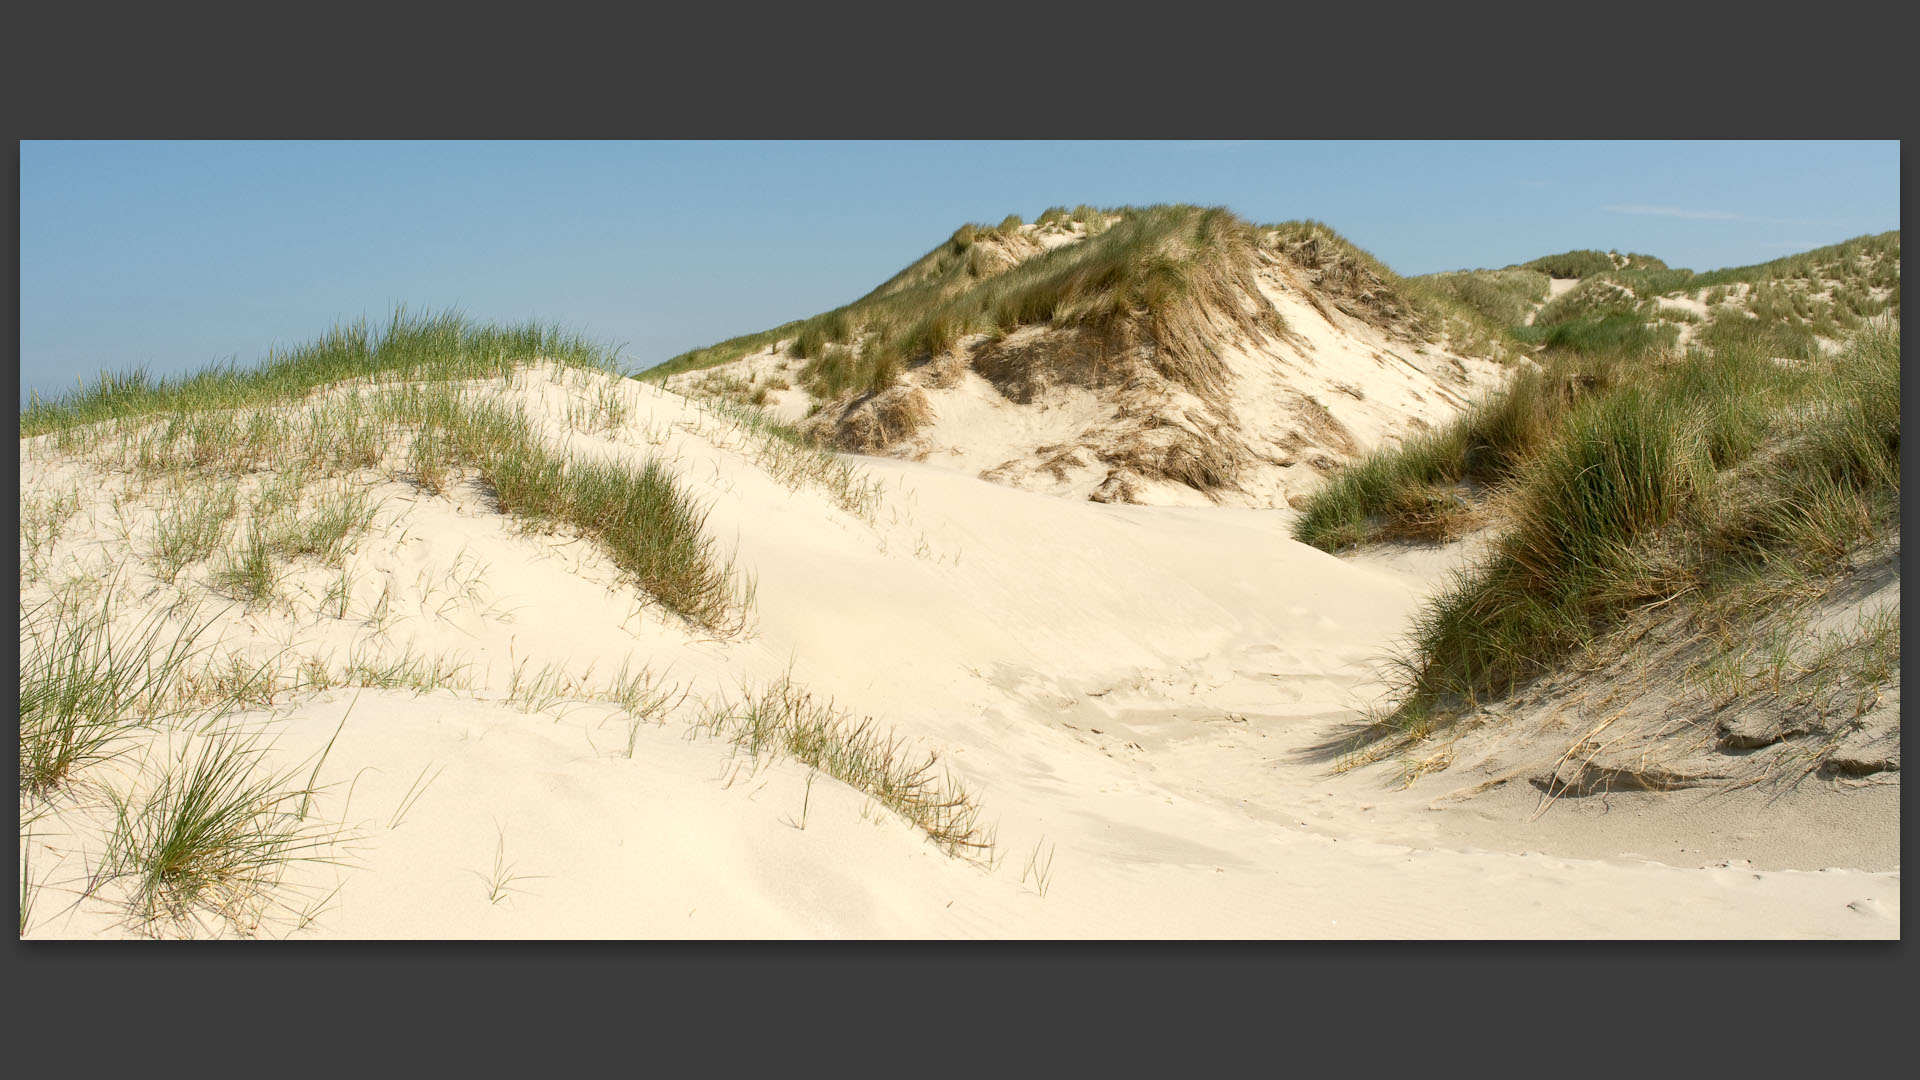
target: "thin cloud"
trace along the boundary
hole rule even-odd
[[[1787,219],[1779,218],[1759,217],[1750,219],[1760,223],[1775,225],[1810,226],[1842,226],[1856,223],[1859,219]]]
[[[1612,204],[1601,207],[1604,211],[1626,214],[1700,220],[1734,221],[1772,225],[1797,226],[1839,226],[1848,224],[1846,220],[1828,219],[1793,219],[1746,215],[1718,210],[1708,210],[1640,204]]]
[[[1746,220],[1740,215],[1724,211],[1710,210],[1700,210],[1666,206],[1653,206],[1641,204],[1607,205],[1603,209],[1615,213],[1695,219],[1726,220]]]

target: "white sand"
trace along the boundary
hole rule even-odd
[[[470,492],[443,499],[384,482],[379,527],[347,560],[359,580],[347,619],[314,612],[331,570],[295,574],[295,613],[229,612],[216,627],[227,645],[326,657],[440,654],[469,664],[471,690],[350,690],[281,695],[275,707],[240,717],[272,737],[274,762],[306,768],[338,729],[311,816],[347,831],[336,865],[297,864],[257,932],[344,937],[1898,937],[1900,873],[1833,868],[1757,871],[1704,858],[1549,855],[1451,832],[1421,798],[1388,790],[1376,773],[1335,775],[1309,752],[1355,720],[1381,690],[1371,665],[1401,632],[1449,556],[1341,560],[1289,540],[1287,510],[1099,505],[1017,490],[931,463],[866,459],[887,495],[874,525],[839,510],[819,490],[784,488],[752,464],[738,434],[681,397],[634,381],[617,382],[633,413],[616,440],[566,431],[566,408],[596,376],[565,387],[525,378],[510,393],[578,452],[636,460],[655,452],[711,510],[706,528],[758,578],[757,626],[746,640],[707,641],[650,605],[587,542],[520,533]],[[845,785],[786,760],[751,771],[724,743],[687,735],[699,702],[790,671],[797,683],[942,754],[997,828],[999,863],[988,868],[943,854],[913,827]],[[105,898],[77,895],[104,842],[100,789],[82,786],[32,828],[33,937],[87,937],[137,932]],[[126,564],[125,619],[171,595],[140,576],[151,510],[116,521],[112,489],[41,439],[22,443],[22,500],[78,486],[85,502],[53,556],[70,571]],[[630,730],[612,704],[571,702],[529,713],[504,701],[515,671],[563,670],[598,685],[624,665],[648,665],[691,693],[674,717]],[[109,787],[134,773],[138,750],[86,778]],[[433,778],[400,821],[394,816],[423,774]],[[383,589],[391,593],[384,631],[369,624]],[[1028,863],[1053,855],[1043,889]],[[299,930],[287,907],[313,915]]]

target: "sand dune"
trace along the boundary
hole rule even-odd
[[[749,627],[732,637],[694,629],[650,602],[586,539],[523,531],[470,482],[433,496],[376,467],[350,478],[379,506],[374,527],[336,570],[296,563],[275,606],[207,606],[209,649],[277,670],[330,672],[329,682],[408,655],[462,671],[458,688],[283,687],[268,704],[221,720],[271,743],[262,766],[306,774],[325,752],[308,815],[322,844],[266,894],[162,928],[130,917],[114,882],[86,896],[113,822],[108,790],[134,791],[161,761],[206,736],[164,725],[48,803],[22,834],[34,938],[168,934],[401,938],[1122,937],[1898,937],[1899,869],[1763,868],[1716,851],[1649,851],[1596,842],[1575,855],[1435,809],[1431,792],[1398,790],[1386,766],[1334,774],[1321,748],[1380,694],[1380,658],[1462,549],[1336,558],[1289,539],[1287,509],[1114,505],[1052,497],[928,462],[859,459],[879,498],[859,513],[826,487],[777,480],[749,431],[708,408],[654,385],[550,367],[480,388],[534,417],[545,437],[581,456],[637,463],[653,455],[709,510],[705,525],[758,590]],[[782,679],[933,754],[977,799],[996,843],[990,857],[956,857],[861,791],[787,758],[751,759],[700,725],[702,711]],[[128,629],[207,589],[200,569],[164,585],[146,562],[157,510],[175,496],[96,465],[47,436],[22,442],[22,502],[76,493],[76,507],[23,596],[23,610],[71,582]],[[609,699],[616,676],[648,670],[672,704],[639,721]],[[612,394],[625,405],[623,422],[597,431],[569,421],[574,409]],[[343,608],[326,594],[341,572],[352,582]]]
[[[803,388],[820,361],[803,359],[798,335],[770,332],[736,359],[664,375],[663,385],[695,396],[754,400],[842,449],[922,461],[1025,490],[1096,501],[1168,506],[1284,507],[1305,497],[1338,467],[1452,421],[1526,360],[1470,323],[1408,296],[1384,269],[1325,229],[1243,227],[1195,251],[1181,233],[1156,240],[1164,257],[1189,262],[1178,302],[1166,301],[1158,315],[1127,307],[1125,316],[1054,318],[958,335],[950,347],[915,352],[885,389],[846,391],[818,401]],[[978,287],[1056,247],[1101,244],[1079,228],[1022,226],[1006,235],[985,234],[968,248],[985,266],[944,286],[951,294]],[[943,247],[875,294],[938,269]],[[884,335],[851,332],[857,349],[872,348]],[[1149,229],[1160,210],[1139,215]]]

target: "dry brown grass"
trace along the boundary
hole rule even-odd
[[[1471,532],[1483,522],[1484,511],[1471,504],[1457,490],[1439,485],[1402,490],[1378,536],[1385,540],[1399,540],[1420,543],[1446,543]]]
[[[1091,498],[1099,502],[1136,502],[1142,481],[1159,481],[1185,485],[1212,497],[1213,493],[1233,486],[1248,458],[1245,449],[1228,437],[1226,424],[1195,426],[1159,422],[1156,416],[1145,421],[1131,423],[1103,434],[1091,449],[1099,461],[1112,467],[1107,478]]]
[[[827,445],[854,453],[875,453],[910,437],[932,418],[931,403],[923,389],[907,385],[895,385],[883,391],[846,396],[823,407],[803,430]]]
[[[1075,386],[1090,389],[1102,389],[1122,385],[1139,373],[1095,335],[1075,328],[1061,329],[1029,328],[985,344],[971,354],[969,365],[1011,401],[1027,405],[1053,386]]]
[[[1360,448],[1352,433],[1329,412],[1324,405],[1310,397],[1300,395],[1294,405],[1294,415],[1302,430],[1311,439],[1313,444],[1348,457],[1358,456]]]
[[[1307,295],[1325,313],[1320,296],[1347,315],[1386,328],[1424,333],[1432,320],[1430,314],[1411,301],[1400,286],[1396,276],[1325,226],[1312,221],[1280,225],[1262,236],[1265,242],[1288,259],[1321,296]]]

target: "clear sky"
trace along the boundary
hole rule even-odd
[[[996,223],[1011,212],[1031,220],[1050,205],[1223,204],[1253,222],[1322,219],[1401,274],[1505,265],[1578,247],[1638,251],[1699,270],[1757,262],[1898,226],[1898,143],[1314,142],[237,143],[27,142],[20,144],[21,393],[56,394],[103,369],[175,374],[232,358],[250,365],[271,346],[304,343],[337,321],[383,320],[394,305],[463,312],[480,321],[546,320],[614,345],[633,371],[688,349],[824,311],[862,295],[970,221]]]

